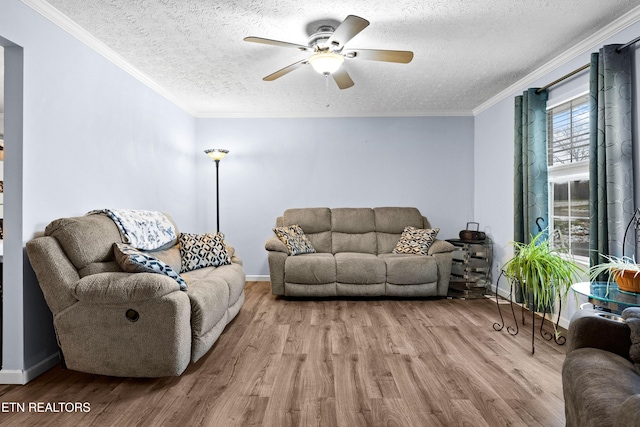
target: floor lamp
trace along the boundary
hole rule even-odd
[[[216,165],[216,214],[217,232],[221,231],[220,230],[219,223],[219,197],[218,172],[220,160],[229,153],[229,150],[223,149],[208,149],[204,151],[211,159],[215,161]]]

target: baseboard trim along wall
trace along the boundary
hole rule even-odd
[[[16,384],[23,385],[27,383],[60,363],[60,358],[59,353],[55,353],[37,364],[25,370],[16,370],[0,369],[0,384]]]
[[[252,281],[265,282],[269,282],[270,280],[270,276],[268,275],[246,275],[246,281]]]
[[[561,314],[559,322],[559,326],[568,329],[570,321],[571,320],[567,318],[563,315],[567,312],[564,309]],[[500,288],[497,293],[502,297],[508,300],[509,298],[509,292],[505,289]],[[558,315],[555,313],[553,313],[550,320],[555,323],[558,319]],[[492,292],[497,292],[494,284],[491,287]],[[566,301],[563,301],[563,304],[566,305]],[[549,316],[546,317],[549,319]]]

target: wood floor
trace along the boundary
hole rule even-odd
[[[415,300],[288,300],[272,296],[266,282],[249,282],[246,288],[246,301],[240,312],[207,355],[177,378],[137,379],[97,376],[55,368],[24,386],[0,386],[0,425],[5,426],[156,426],[348,426],[564,426],[564,412],[560,370],[566,349],[536,335],[536,352],[532,357],[530,323],[516,336],[494,331],[492,324],[499,319],[494,299],[458,300],[437,299]],[[66,412],[57,402],[86,402],[85,411]],[[39,403],[45,412],[28,411]]]

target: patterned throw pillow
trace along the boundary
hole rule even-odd
[[[296,255],[316,252],[310,241],[308,239],[299,225],[290,225],[292,226],[275,227],[273,230],[277,236],[286,246],[289,252],[289,255]]]
[[[120,243],[114,243],[114,252],[116,261],[123,271],[132,273],[145,272],[163,274],[175,280],[179,284],[180,290],[187,291],[187,283],[179,274],[168,265],[152,256],[128,245]]]
[[[408,254],[427,255],[429,247],[431,246],[437,235],[440,230],[439,228],[429,229],[419,229],[408,225],[404,230],[399,241],[393,251],[394,254]]]
[[[216,267],[231,264],[231,260],[224,241],[224,235],[221,233],[209,233],[201,234],[181,233],[179,237],[181,261],[181,273],[198,269],[212,266]]]

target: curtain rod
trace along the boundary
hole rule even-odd
[[[584,65],[577,69],[572,71],[569,73],[550,83],[543,87],[536,90],[535,93],[537,94],[562,81],[590,67],[590,63]]]
[[[636,43],[636,42],[640,41],[640,37],[639,37],[625,44],[624,45],[617,48],[616,47],[616,52],[620,52],[623,49],[631,45]]]
[[[586,64],[581,67],[569,73],[550,83],[543,87],[536,90],[535,93],[537,94],[566,79],[590,67],[590,64]],[[623,49],[634,44],[639,41],[640,41],[640,37],[638,37],[633,40],[617,48],[616,47],[616,52],[620,52]]]

